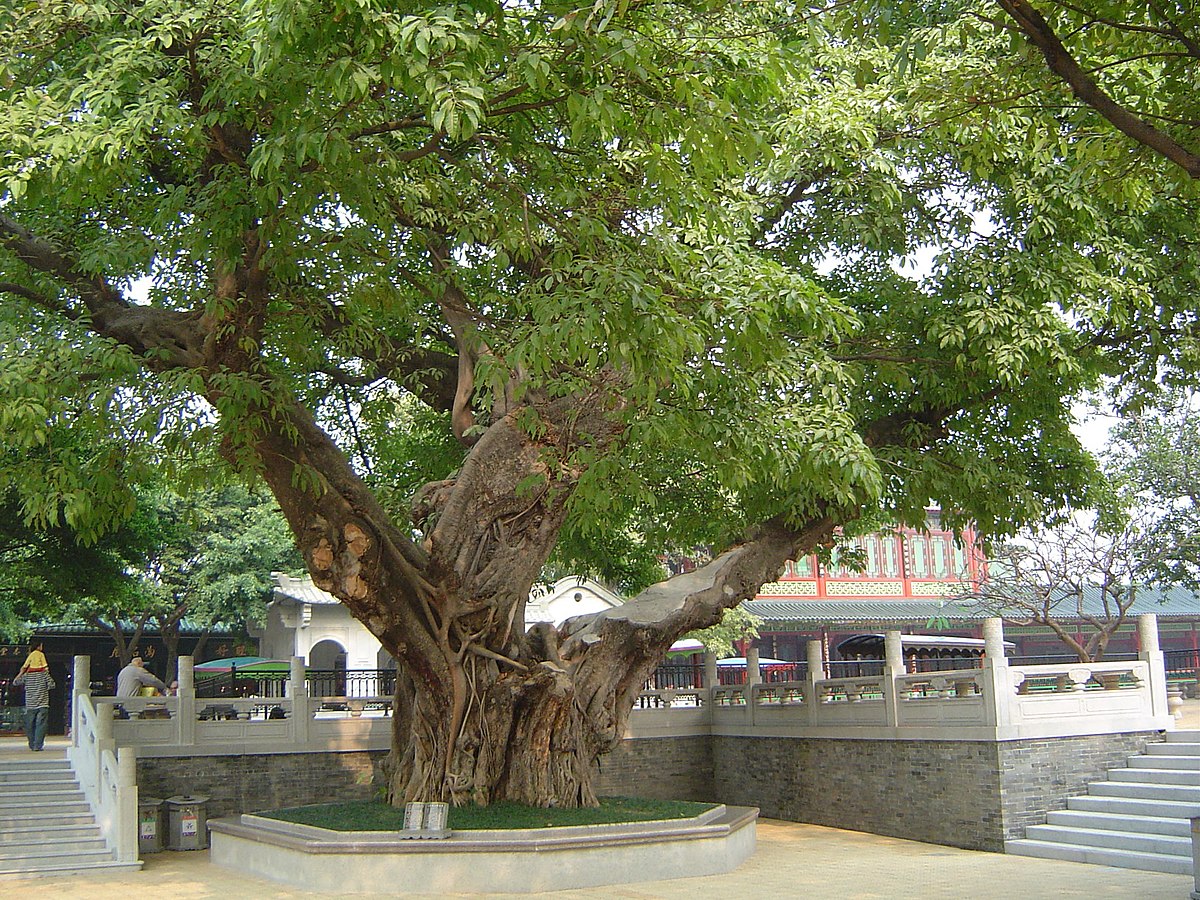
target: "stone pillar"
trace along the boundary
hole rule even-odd
[[[186,655],[177,658],[178,691],[176,712],[177,724],[177,738],[180,745],[190,746],[195,744],[196,712],[196,702],[194,678],[194,657]]]
[[[135,862],[139,856],[138,790],[136,774],[136,747],[121,747],[117,754],[117,777],[115,807],[115,857],[117,862]]]
[[[985,664],[1007,665],[1008,661],[1004,651],[1004,642],[1003,619],[999,618],[989,618],[984,621],[983,632]]]
[[[823,647],[820,639],[810,639],[806,645],[806,650],[808,677],[810,681],[821,680],[826,677]]]
[[[1194,817],[1190,819],[1191,825],[1191,843],[1194,879],[1194,888],[1190,893],[1190,900],[1200,900],[1200,817]]]
[[[703,688],[711,689],[719,685],[718,677],[717,660],[716,654],[710,651],[705,651],[704,656]]]
[[[1152,653],[1160,651],[1160,647],[1156,613],[1138,615],[1137,629],[1139,653]]]
[[[805,703],[807,718],[807,722],[810,727],[816,727],[820,721],[821,696],[818,687],[818,682],[825,679],[827,674],[825,668],[824,649],[821,639],[810,639],[806,646],[806,653],[808,665],[805,692]]]
[[[113,717],[115,706],[108,704],[95,704],[94,709],[95,740],[94,757],[90,760],[95,770],[91,773],[92,783],[98,790],[103,783],[103,756],[106,751],[115,753],[115,741],[113,735]]]
[[[985,723],[1000,730],[1012,726],[1012,705],[1013,689],[1008,660],[1004,652],[1004,639],[1003,620],[997,617],[985,619],[983,626],[984,655],[980,687],[984,700]]]
[[[1149,687],[1151,698],[1151,714],[1155,717],[1169,717],[1167,701],[1167,683],[1164,656],[1160,648],[1156,613],[1138,615],[1137,629],[1139,650],[1138,659],[1149,664]]]
[[[746,659],[746,683],[748,687],[762,683],[761,671],[759,661],[759,651],[757,647],[751,646],[747,648]]]
[[[99,751],[113,748],[113,716],[114,706],[109,704],[96,704],[95,731],[97,744]]]
[[[890,669],[896,673],[904,673],[906,669],[903,658],[902,641],[902,634],[897,631],[890,631],[885,634],[885,669]]]
[[[295,741],[300,744],[307,744],[309,736],[309,723],[311,715],[306,676],[306,670],[304,659],[298,656],[293,656],[290,661],[288,691],[292,704],[292,731]]]
[[[90,696],[90,656],[77,655],[73,657],[72,689],[70,715],[71,742],[74,747],[79,747],[80,730],[79,725],[80,708],[79,695]]]
[[[901,635],[900,631],[890,631],[885,633],[885,655],[883,677],[883,692],[885,705],[886,723],[889,727],[897,727],[899,723],[899,703],[900,687],[896,679],[906,674],[903,653]]]

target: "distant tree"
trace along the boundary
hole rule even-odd
[[[691,632],[684,637],[700,641],[706,651],[714,654],[718,659],[736,656],[738,642],[758,638],[762,619],[740,606],[726,611],[720,622],[707,628]]]
[[[959,603],[971,603],[989,614],[1021,626],[1038,625],[1049,628],[1082,662],[1100,662],[1112,638],[1123,624],[1141,589],[1145,588],[1146,535],[1142,527],[1131,521],[1113,527],[1094,518],[1088,522],[1070,518],[1056,525],[1023,533],[1020,540],[1008,541],[991,550],[986,581],[956,598]],[[1081,640],[1076,635],[1076,624],[1081,624],[1086,634]]]
[[[134,515],[118,529],[88,541],[66,524],[32,525],[13,491],[0,506],[0,616],[10,637],[22,636],[36,622],[80,621],[101,630],[113,640],[119,662],[124,665],[145,646],[145,628],[155,624],[166,651],[165,674],[174,672],[181,623],[186,617],[202,627],[220,623],[239,626],[261,614],[273,586],[272,571],[298,571],[302,566],[289,531],[269,493],[235,484],[190,491],[186,499],[162,488],[138,491]]]
[[[154,495],[161,540],[139,569],[148,593],[155,598],[151,620],[156,624],[167,653],[166,673],[175,672],[181,624],[184,620],[205,629],[192,653],[201,654],[212,627],[218,623],[243,627],[248,621],[261,620],[274,585],[273,571],[300,571],[303,565],[292,538],[272,496],[260,486],[253,489],[237,484],[194,490],[185,498],[161,490]]]
[[[1167,584],[1181,584],[1200,591],[1200,396],[1187,389],[1177,388],[1167,391],[1153,404],[1123,418],[1114,429],[1104,455],[1105,469],[1134,495],[1145,520],[1145,532],[1141,539],[1143,558],[1143,578]]]
[[[139,512],[117,529],[89,543],[82,542],[75,530],[64,524],[37,527],[29,522],[16,494],[10,489],[0,501],[0,625],[10,640],[25,636],[32,625],[44,622],[83,621],[107,633],[114,641],[121,659],[127,661],[153,611],[155,601],[136,571],[155,542],[153,519]]]

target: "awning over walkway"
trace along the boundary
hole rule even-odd
[[[842,623],[895,623],[918,622],[923,625],[929,621],[945,619],[951,622],[978,622],[988,617],[984,611],[964,609],[950,602],[933,599],[859,600],[826,599],[818,600],[772,600],[750,600],[742,606],[768,624],[781,624],[832,625]]]
[[[874,623],[916,623],[923,626],[928,622],[977,623],[994,614],[965,600],[952,601],[934,598],[872,599],[783,599],[771,598],[748,601],[742,606],[769,624],[793,628],[797,626],[852,625],[857,628]],[[1167,590],[1145,587],[1140,589],[1130,612],[1130,619],[1146,612],[1155,614],[1161,619],[1200,619],[1200,596],[1186,588],[1178,587]],[[1104,616],[1100,589],[1095,589],[1085,599],[1085,613]],[[1074,600],[1063,600],[1060,619],[1068,622],[1074,619]]]

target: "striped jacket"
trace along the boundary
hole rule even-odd
[[[47,669],[42,671],[26,671],[17,676],[13,681],[13,685],[24,685],[25,691],[25,707],[33,709],[50,707],[49,691],[56,686]]]

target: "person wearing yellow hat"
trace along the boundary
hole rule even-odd
[[[55,687],[55,683],[51,677],[47,661],[43,651],[43,645],[38,643],[30,653],[13,681],[14,685],[23,686],[25,690],[25,702],[24,725],[29,747],[32,751],[43,751],[49,717],[49,692]]]

